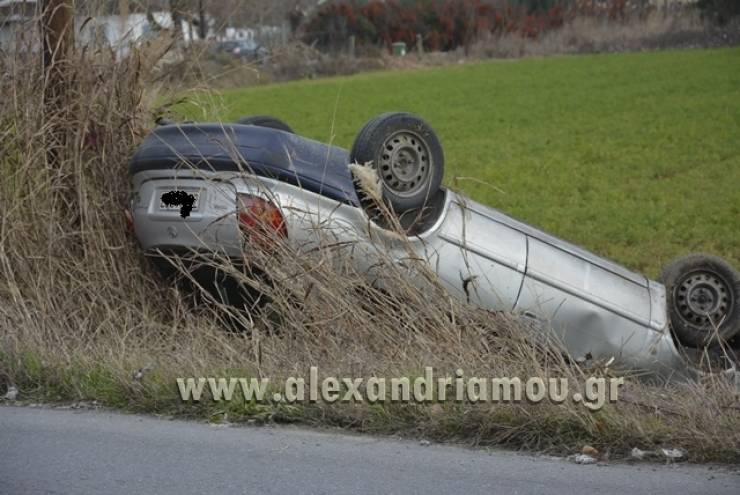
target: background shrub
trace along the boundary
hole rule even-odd
[[[705,17],[721,25],[724,25],[728,23],[735,17],[740,16],[740,1],[736,0],[699,0],[697,5]]]

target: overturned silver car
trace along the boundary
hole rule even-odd
[[[690,255],[667,266],[659,283],[441,186],[444,163],[443,148],[429,124],[408,113],[388,113],[373,119],[359,132],[351,152],[298,136],[285,123],[270,117],[249,117],[236,124],[191,124],[158,126],[144,141],[130,162],[135,195],[131,203],[133,226],[139,242],[145,251],[176,254],[192,250],[222,253],[236,258],[242,255],[245,231],[267,229],[301,247],[319,243],[317,225],[370,254],[380,244],[400,261],[408,255],[406,247],[393,248],[392,233],[378,218],[378,200],[396,215],[406,234],[406,245],[427,262],[452,295],[489,309],[515,312],[560,340],[572,358],[614,358],[624,367],[666,374],[691,375],[687,353],[729,342],[740,332],[740,274],[723,260],[709,255]],[[372,255],[356,257],[360,269],[371,269]],[[376,197],[368,192],[376,185]]]

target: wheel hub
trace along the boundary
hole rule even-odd
[[[414,133],[407,131],[401,131],[390,136],[384,143],[378,161],[378,172],[386,186],[396,194],[403,196],[409,196],[420,190],[427,181],[430,173],[431,161],[429,149],[425,142]]]
[[[679,312],[683,319],[692,324],[704,328],[710,328],[713,324],[717,326],[730,311],[731,300],[729,287],[722,279],[713,273],[701,271],[688,274],[677,286],[677,294],[676,299]]]

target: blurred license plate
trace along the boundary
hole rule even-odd
[[[161,199],[166,194],[171,193],[176,191],[160,191],[160,203],[159,207],[161,210],[172,211],[176,210],[178,211],[182,208],[182,203],[172,202],[166,203]],[[192,211],[196,211],[198,209],[200,196],[200,191],[182,191],[194,197],[194,199],[192,207]]]

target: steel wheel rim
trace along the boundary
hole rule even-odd
[[[384,183],[394,194],[404,197],[412,196],[424,187],[428,180],[432,166],[432,159],[428,144],[415,133],[404,130],[393,134],[385,140],[378,155],[377,164],[377,171]]]
[[[732,311],[733,299],[731,289],[727,283],[718,275],[710,271],[695,271],[685,276],[676,284],[675,299],[678,312],[682,319],[692,325],[705,329],[712,329],[712,324],[717,325]]]

